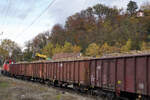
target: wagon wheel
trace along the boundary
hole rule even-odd
[[[150,100],[150,98],[144,97],[142,97],[141,100]]]
[[[108,95],[107,93],[106,100],[116,100],[115,95],[111,93],[109,93]]]
[[[117,98],[117,99],[114,100],[130,100],[128,98],[120,97]]]

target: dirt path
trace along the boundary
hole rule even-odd
[[[88,96],[83,96],[73,92],[71,93],[66,92],[64,93],[58,89],[55,89],[50,87],[35,83],[28,82],[7,77],[1,76],[0,74],[0,100],[103,100],[99,98],[95,98]]]

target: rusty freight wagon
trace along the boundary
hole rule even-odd
[[[72,88],[82,91],[90,91],[90,93],[98,94],[102,95],[103,94],[108,96],[112,98],[115,96],[121,96],[129,98],[133,100],[136,98],[144,98],[145,100],[149,100],[148,98],[150,95],[150,85],[149,87],[150,81],[150,55],[135,55],[131,56],[112,57],[93,59],[85,60],[65,61],[47,62],[29,63],[11,64],[10,67],[10,73],[13,75],[17,76],[22,75],[25,77],[31,77],[28,79],[33,79],[45,81],[48,81],[48,83],[52,83],[54,85],[67,87],[71,85],[72,85]]]
[[[135,56],[130,56],[114,57],[104,58],[89,60],[91,61],[91,65],[90,69],[91,73],[90,72],[91,78],[91,85],[96,87],[99,88],[99,87],[104,90],[113,91],[116,93],[118,93],[123,96],[127,96],[128,98],[132,97],[132,100],[134,100],[133,98],[141,97],[142,94],[145,98],[145,96],[150,96],[150,86],[149,88],[150,82],[150,55],[133,55]],[[147,100],[149,100],[150,99],[145,99]]]

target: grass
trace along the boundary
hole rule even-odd
[[[61,100],[62,95],[60,94],[56,96],[57,100]]]
[[[6,82],[0,82],[0,88],[4,88],[8,87],[9,84]]]

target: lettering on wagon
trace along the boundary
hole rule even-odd
[[[60,66],[61,67],[64,65],[61,63]]]
[[[139,85],[139,89],[144,89],[144,84],[143,83],[139,83],[138,87]]]

